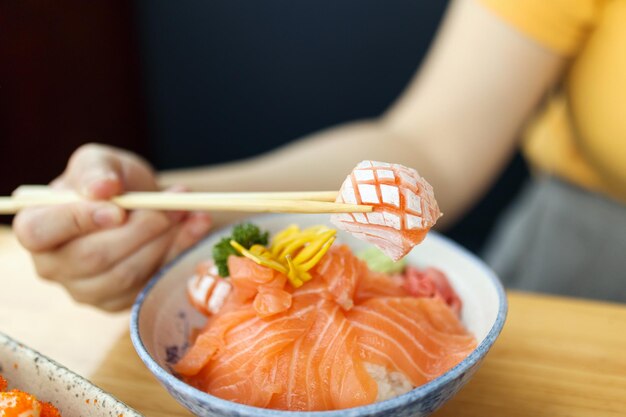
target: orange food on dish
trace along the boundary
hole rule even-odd
[[[57,409],[49,403],[38,400],[35,396],[19,390],[15,390],[5,391],[9,383],[0,375],[0,417],[62,417]]]
[[[404,392],[430,381],[456,365],[476,347],[476,340],[462,325],[456,313],[439,293],[425,295],[416,293],[404,276],[373,272],[344,245],[334,245],[311,271],[312,279],[298,289],[288,284],[285,275],[243,257],[232,256],[227,260],[233,289],[218,313],[211,316],[185,356],[173,368],[188,383],[208,393],[224,399],[254,406],[285,410],[308,411],[341,409],[364,405]],[[399,379],[403,382],[389,390],[390,381]]]

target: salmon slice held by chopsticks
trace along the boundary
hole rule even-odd
[[[430,229],[442,215],[435,199],[432,186],[413,169],[397,164],[373,161],[361,161],[346,179],[342,185],[336,202],[372,206],[374,211],[367,213],[340,213],[331,215],[331,222],[341,229],[349,232],[358,238],[374,244],[395,261],[407,254],[412,248],[423,240]]]

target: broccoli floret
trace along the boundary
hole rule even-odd
[[[237,251],[230,245],[230,237],[225,237],[220,240],[213,248],[212,255],[220,276],[225,277],[229,276],[229,272],[227,264],[228,257],[231,255],[238,255]]]
[[[253,244],[267,245],[269,237],[269,231],[262,232],[259,227],[251,223],[243,223],[238,225],[233,228],[232,239],[240,244],[248,250]]]
[[[231,246],[230,241],[234,240],[247,249],[256,244],[267,245],[269,237],[269,231],[262,232],[258,226],[250,223],[243,223],[233,227],[232,235],[222,238],[213,248],[212,252],[214,261],[220,276],[225,277],[230,276],[227,263],[229,255],[242,256]]]

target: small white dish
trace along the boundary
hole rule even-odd
[[[18,389],[33,395],[39,400],[49,402],[57,408],[63,417],[144,417],[137,412],[94,385],[82,377],[0,332],[0,374],[8,381],[9,389]]]

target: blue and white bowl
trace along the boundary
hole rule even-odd
[[[445,272],[463,302],[462,320],[467,329],[474,334],[479,346],[464,360],[440,377],[403,395],[371,405],[342,410],[318,412],[291,412],[257,408],[223,400],[196,389],[177,378],[173,373],[171,367],[189,346],[189,335],[192,329],[203,326],[205,319],[189,305],[186,295],[186,279],[192,275],[197,263],[210,257],[212,247],[221,237],[230,233],[230,227],[213,234],[162,269],[149,283],[139,296],[132,310],[131,323],[131,338],[136,350],[145,364],[174,398],[193,413],[199,416],[283,417],[310,416],[322,417],[409,416],[427,416],[454,396],[473,375],[502,330],[507,312],[507,300],[502,286],[495,274],[475,256],[451,241],[433,232],[406,257],[409,263],[418,266],[433,266]],[[328,216],[305,215],[272,215],[255,218],[251,221],[273,233],[292,223],[303,226],[328,223]],[[367,245],[345,233],[338,233],[338,241],[348,244],[357,251]]]

